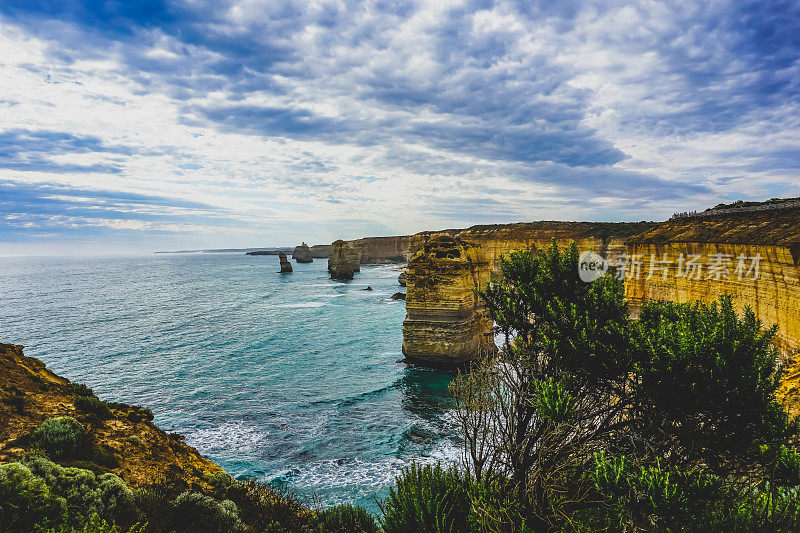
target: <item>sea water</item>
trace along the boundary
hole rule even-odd
[[[352,282],[330,281],[325,260],[293,265],[294,273],[280,275],[278,257],[237,254],[162,254],[131,257],[0,258],[0,342],[25,345],[25,354],[41,359],[56,373],[90,386],[100,398],[149,407],[161,429],[185,435],[186,441],[236,477],[254,477],[286,485],[327,505],[345,502],[360,504],[375,512],[377,499],[384,498],[398,471],[411,462],[454,461],[458,456],[457,432],[447,387],[454,375],[445,372],[413,368],[401,363],[402,322],[405,315],[404,302],[391,300],[392,293],[404,290],[397,282],[397,266],[363,266]]]

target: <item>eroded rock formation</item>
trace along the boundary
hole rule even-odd
[[[300,246],[295,247],[291,258],[300,263],[309,263],[313,262],[313,257],[310,249],[304,241]]]
[[[408,272],[404,271],[398,276],[398,282],[401,286],[406,287],[407,283],[407,273]]]
[[[280,267],[280,271],[279,273],[283,274],[288,273],[292,273],[293,270],[291,264],[288,260],[286,254],[280,251],[279,255]]]
[[[550,246],[553,238],[563,246],[574,240],[581,250],[591,250],[614,260],[626,251],[625,239],[637,233],[654,227],[655,223],[593,223],[571,222],[536,222],[493,226],[476,226],[463,230],[449,230],[441,232],[425,232],[415,235],[410,244],[413,255],[408,269],[406,302],[407,318],[404,327],[403,349],[407,359],[419,364],[440,365],[442,361],[465,362],[494,347],[493,340],[487,336],[492,325],[473,290],[485,286],[491,272],[498,268],[501,256],[516,250],[528,250]],[[460,259],[445,260],[439,257],[457,249]]]
[[[403,326],[403,352],[408,362],[433,366],[451,366],[463,364],[479,354],[487,354],[496,350],[491,333],[492,322],[487,316],[473,288],[487,283],[490,273],[490,263],[480,247],[450,236],[437,236],[426,241],[410,261],[407,274],[406,317]]]
[[[354,273],[360,271],[360,254],[347,242],[342,240],[338,240],[331,244],[328,262],[328,270],[332,279],[348,280],[353,279]]]

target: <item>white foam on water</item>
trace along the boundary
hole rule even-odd
[[[299,302],[301,303],[283,304],[272,306],[278,308],[317,308],[325,306],[328,302]]]
[[[204,454],[210,454],[222,452],[226,453],[232,450],[248,453],[253,453],[267,445],[268,437],[257,427],[243,421],[224,422],[216,427],[197,430],[187,436],[187,441]]]

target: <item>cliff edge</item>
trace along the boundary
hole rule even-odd
[[[196,449],[186,444],[179,435],[166,433],[151,422],[153,415],[148,409],[119,403],[101,402],[87,389],[53,373],[39,360],[24,355],[22,345],[0,344],[0,463],[18,460],[31,450],[29,436],[45,419],[66,416],[72,417],[82,424],[88,436],[87,445],[74,457],[69,458],[64,464],[104,472],[112,472],[121,478],[131,487],[145,487],[159,481],[168,481],[178,488],[202,492],[210,491],[209,476],[221,474],[221,468],[201,455]]]

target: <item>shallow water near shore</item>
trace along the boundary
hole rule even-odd
[[[384,497],[397,472],[411,461],[456,460],[459,451],[447,387],[453,375],[445,372],[410,368],[400,362],[404,303],[389,298],[399,287],[396,266],[365,266],[351,283],[328,280],[325,260],[293,265],[294,274],[279,275],[277,256],[246,256],[242,254],[178,254],[126,257],[0,258],[0,341],[25,345],[25,354],[39,358],[58,374],[89,385],[103,399],[151,407],[159,427],[186,435],[186,441],[237,477],[252,476],[285,484],[304,493],[314,492],[325,505],[347,502],[360,504],[377,513],[375,498]]]

